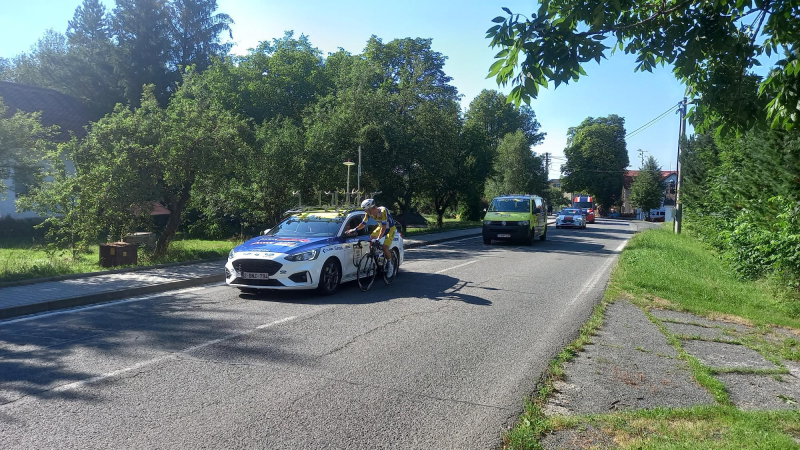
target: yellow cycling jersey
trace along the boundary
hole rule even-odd
[[[386,226],[387,230],[395,226],[395,222],[391,215],[386,207],[380,206],[382,207],[378,207],[379,212],[376,217],[372,217],[376,220],[382,225]],[[371,217],[369,214],[365,214],[363,221],[363,224],[366,225]]]

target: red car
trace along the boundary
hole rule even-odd
[[[586,217],[587,224],[588,223],[595,223],[595,214],[594,209],[591,209],[581,208],[582,211]]]

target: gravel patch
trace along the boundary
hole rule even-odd
[[[614,439],[597,428],[591,425],[588,425],[579,429],[575,429],[561,430],[547,435],[540,441],[544,449],[596,449],[617,448]]]
[[[707,339],[714,339],[733,340],[737,337],[726,334],[726,330],[716,327],[706,327],[682,323],[668,322],[663,322],[670,332],[677,335],[693,336],[698,336]]]
[[[695,357],[708,366],[716,368],[741,368],[764,369],[780,369],[775,364],[767,360],[759,353],[742,345],[738,345],[716,342],[700,341],[695,340],[683,342],[683,349]]]
[[[724,383],[730,395],[731,401],[738,407],[745,410],[800,409],[800,364],[787,362],[787,366],[790,370],[790,374],[779,376],[781,382],[769,375],[750,375],[730,373],[717,375],[717,379]]]
[[[740,333],[745,334],[749,332],[752,328],[739,324],[735,323],[709,319],[689,313],[668,310],[652,309],[649,312],[661,320],[671,320],[686,323],[690,323],[699,324],[708,327],[721,327],[734,330]]]
[[[643,312],[629,302],[619,301],[608,306],[604,324],[593,345],[586,345],[582,353],[564,366],[565,379],[555,383],[555,390],[544,409],[546,414],[588,414],[612,412],[618,410],[653,408],[660,406],[675,407],[688,407],[700,404],[715,404],[711,395],[694,380],[684,362],[675,358],[675,352],[659,329],[649,321]]]

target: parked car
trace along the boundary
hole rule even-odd
[[[515,240],[530,245],[537,236],[542,241],[546,239],[547,227],[546,205],[542,197],[531,195],[512,195],[497,197],[493,199],[484,218],[482,233],[484,244],[489,245],[494,240]]]
[[[247,291],[262,289],[287,290],[317,289],[324,294],[333,294],[342,282],[356,280],[357,266],[362,252],[368,251],[369,227],[362,230],[356,235],[346,235],[345,231],[356,227],[364,218],[364,210],[312,210],[291,213],[289,217],[271,229],[265,231],[263,235],[249,240],[231,250],[225,268],[226,284]],[[397,254],[398,268],[404,257],[403,239],[401,233],[397,231],[390,249]]]
[[[565,208],[556,216],[556,228],[585,228],[587,220],[582,208]]]

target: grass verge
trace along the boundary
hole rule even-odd
[[[108,270],[99,265],[98,247],[92,247],[87,253],[80,253],[73,259],[70,251],[59,251],[51,252],[39,247],[17,245],[0,247],[0,280],[7,282],[36,278],[94,272]],[[175,241],[171,244],[167,254],[162,258],[153,258],[151,253],[139,248],[138,260],[139,266],[212,259],[224,258],[233,247],[241,241],[217,240],[213,241],[188,239]]]

